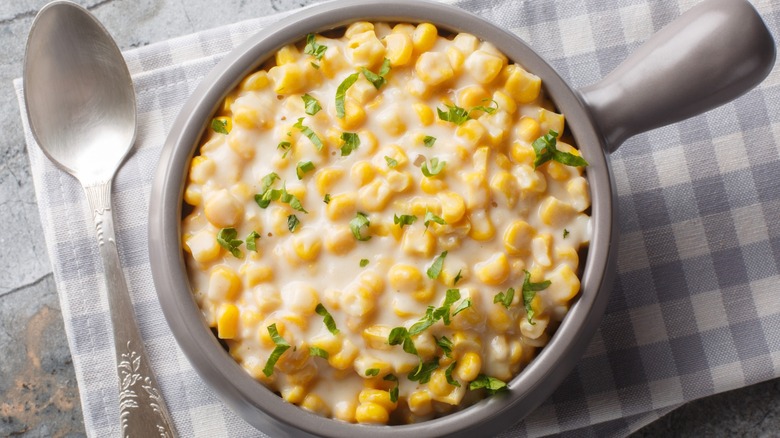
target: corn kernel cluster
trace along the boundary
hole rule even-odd
[[[182,241],[194,295],[205,318],[244,369],[287,401],[314,413],[347,422],[389,424],[419,422],[455,411],[485,396],[475,383],[496,379],[507,382],[523,369],[547,342],[579,290],[579,251],[589,243],[589,188],[582,169],[552,160],[536,167],[534,141],[553,130],[558,134],[557,150],[579,157],[579,150],[561,140],[565,119],[545,96],[540,78],[511,62],[491,44],[465,33],[444,37],[433,24],[395,24],[359,22],[349,25],[341,38],[310,34],[305,41],[282,47],[264,67],[248,76],[226,97],[192,162],[184,195],[188,213],[182,222]]]

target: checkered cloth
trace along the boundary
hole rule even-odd
[[[690,400],[780,376],[780,115],[780,74],[777,68],[760,87],[732,103],[695,118],[629,139],[611,158],[617,186],[620,231],[618,275],[604,321],[581,362],[551,398],[524,421],[502,436],[536,436],[562,432],[573,435],[624,436]],[[162,315],[151,279],[147,249],[147,212],[150,184],[166,134],[177,112],[204,75],[230,50],[263,26],[283,18],[284,14],[251,20],[130,51],[125,54],[134,79],[138,100],[138,134],[135,148],[115,178],[113,197],[120,255],[148,351],[179,434],[187,437],[262,436],[224,406],[198,377],[177,346]],[[91,437],[119,435],[117,384],[108,312],[97,249],[86,200],[76,180],[53,166],[36,145],[23,116],[38,203],[82,400],[86,430]],[[542,54],[575,89],[600,80],[654,32],[697,2],[689,0],[537,0],[472,0],[454,3],[518,34]],[[775,35],[780,34],[780,4],[759,0],[755,3]],[[22,82],[14,82],[23,109]]]

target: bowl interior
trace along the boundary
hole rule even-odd
[[[152,188],[149,229],[152,272],[163,311],[177,341],[196,370],[215,392],[250,424],[273,436],[321,435],[342,437],[371,435],[377,437],[420,436],[483,436],[500,432],[523,418],[546,399],[573,368],[600,322],[614,274],[615,216],[612,181],[600,134],[595,129],[579,97],[544,60],[516,36],[464,11],[444,4],[415,0],[396,0],[392,4],[379,0],[345,0],[307,8],[263,30],[227,55],[202,82],[182,109],[166,141]],[[467,32],[492,43],[512,60],[542,78],[544,89],[566,118],[568,128],[589,164],[586,173],[591,192],[592,239],[582,274],[580,295],[548,344],[528,366],[510,382],[508,394],[487,398],[464,410],[424,423],[396,426],[368,426],[343,423],[314,415],[286,402],[248,375],[223,349],[206,324],[191,293],[179,238],[183,191],[189,162],[212,115],[224,97],[247,74],[262,64],[280,47],[304,38],[307,33],[331,30],[359,20],[394,22],[430,22],[450,32]]]

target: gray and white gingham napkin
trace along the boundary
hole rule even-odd
[[[632,138],[611,156],[618,192],[620,240],[619,273],[603,323],[579,365],[548,401],[504,436],[537,436],[555,433],[623,437],[687,401],[780,376],[780,71],[776,68],[763,84],[738,100],[693,119]],[[288,13],[255,19],[125,52],[135,83],[139,110],[137,143],[114,181],[114,201],[119,250],[143,336],[178,432],[185,437],[262,436],[223,405],[195,373],[176,345],[161,312],[150,274],[147,246],[147,216],[150,185],[163,143],[176,113],[205,74],[231,49],[265,25],[285,18]],[[117,384],[108,312],[100,274],[101,268],[86,202],[78,182],[49,163],[31,137],[26,116],[22,116],[40,212],[81,395],[86,429],[90,436],[119,436]],[[698,0],[466,0],[453,3],[517,33],[546,58],[575,89],[601,79],[652,34],[693,5]],[[772,0],[753,1],[775,36],[780,34],[780,6]],[[14,81],[23,112],[22,80]]]

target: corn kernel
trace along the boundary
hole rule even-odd
[[[388,35],[383,39],[386,47],[386,56],[390,61],[392,67],[406,65],[411,59],[413,48],[413,44],[411,35],[399,32]]]
[[[508,278],[509,272],[509,264],[505,254],[502,252],[493,254],[488,260],[476,264],[474,268],[477,278],[484,283],[490,285],[498,285],[504,282]]]
[[[536,156],[534,149],[530,145],[515,141],[510,147],[510,152],[511,156],[515,163],[522,164],[528,166],[532,166]]]
[[[482,241],[487,241],[493,238],[495,234],[495,229],[491,220],[484,210],[479,210],[468,215],[472,227],[468,235],[475,240]]]
[[[481,172],[469,172],[462,176],[467,187],[466,205],[470,210],[486,208],[490,199],[490,195],[487,182],[485,179],[485,173]]]
[[[567,193],[571,196],[570,200],[572,207],[574,207],[576,211],[581,212],[585,211],[586,209],[590,207],[591,202],[588,183],[586,179],[582,177],[576,177],[569,181],[566,186]]]
[[[318,415],[326,417],[330,416],[330,410],[326,403],[317,395],[313,393],[308,393],[300,404],[300,408],[301,407]]]
[[[350,38],[359,34],[370,31],[374,31],[374,23],[364,21],[360,21],[350,24],[345,31],[345,37]]]
[[[338,122],[341,127],[346,130],[354,130],[360,127],[365,122],[366,114],[363,108],[352,99],[346,99],[345,104],[345,114],[344,118],[337,118]]]
[[[488,326],[494,331],[498,333],[503,333],[509,331],[514,321],[509,314],[509,312],[503,307],[497,306],[488,313],[487,318]]]
[[[218,228],[222,228],[231,227],[239,224],[244,212],[243,205],[233,196],[227,190],[223,189],[211,195],[206,202],[204,210],[205,215],[209,222]]]
[[[545,233],[536,236],[532,240],[531,245],[534,261],[540,265],[548,268],[551,264],[550,250],[552,243],[552,235]]]
[[[421,53],[430,50],[434,45],[438,36],[437,28],[433,25],[429,23],[421,23],[415,29],[412,37],[415,53]]]
[[[326,206],[326,213],[329,219],[334,221],[340,219],[354,216],[356,210],[357,196],[353,193],[345,193],[333,196],[332,195],[330,202]]]
[[[344,339],[341,350],[336,354],[329,356],[328,363],[334,368],[341,370],[345,370],[352,367],[353,363],[359,352],[356,346],[350,340]]]
[[[428,386],[430,392],[434,395],[434,399],[441,401],[445,401],[441,399],[450,395],[457,387],[448,383],[443,369],[438,369],[431,373],[431,377]]]
[[[276,65],[280,65],[292,63],[296,62],[300,55],[297,49],[294,45],[286,45],[278,50],[275,55]]]
[[[326,50],[323,56],[319,61],[320,69],[324,76],[333,79],[339,71],[348,67],[348,63],[340,48],[336,46],[329,46],[328,50]]]
[[[473,351],[467,351],[458,361],[453,374],[461,380],[465,382],[470,382],[476,379],[481,369],[482,363],[481,355]]]
[[[420,180],[420,189],[425,193],[433,195],[439,193],[444,190],[448,188],[446,181],[436,176],[432,176],[430,177],[425,177]]]
[[[580,280],[570,266],[564,264],[559,266],[551,272],[547,278],[551,283],[547,291],[547,295],[554,301],[562,304],[568,302],[576,296],[580,288]]]
[[[355,185],[361,187],[367,184],[373,180],[377,173],[377,170],[369,161],[361,160],[352,165],[350,172],[351,179]]]
[[[336,402],[333,409],[334,418],[345,422],[352,423],[356,422],[356,413],[357,403],[351,400],[341,400]]]
[[[408,94],[419,99],[428,99],[431,93],[432,89],[423,81],[420,78],[414,77],[409,80],[406,83],[405,89]]]
[[[209,231],[204,229],[187,238],[185,242],[185,248],[187,248],[197,262],[202,263],[210,262],[216,259],[220,254],[220,250],[221,248],[217,242],[215,236]]]
[[[279,290],[274,286],[270,284],[262,284],[254,287],[253,294],[254,300],[257,305],[259,310],[265,314],[268,314],[274,311],[280,307],[282,302]]]
[[[324,236],[325,242],[325,247],[330,253],[341,255],[345,254],[355,247],[355,239],[349,228],[345,226],[341,227],[333,228]]]
[[[486,131],[483,125],[478,120],[470,119],[456,128],[456,135],[465,142],[465,145],[471,149],[473,149],[481,142],[485,135]]]
[[[240,273],[245,279],[247,286],[253,287],[261,283],[270,281],[274,279],[273,271],[271,268],[265,265],[255,264],[244,264],[240,269]]]
[[[358,398],[361,404],[370,403],[374,403],[380,405],[388,411],[394,410],[397,406],[397,402],[391,402],[389,391],[367,388],[360,391]]]
[[[402,241],[402,248],[407,254],[425,257],[430,257],[433,253],[435,249],[435,239],[432,233],[427,233],[423,227],[406,227],[405,230]]]
[[[465,57],[461,51],[454,47],[448,47],[445,52],[450,65],[455,73],[459,72],[465,61]]]
[[[236,336],[238,327],[239,310],[235,305],[231,304],[221,304],[218,314],[217,325],[218,338],[223,339],[232,339]]]
[[[241,81],[239,88],[243,91],[258,91],[268,86],[270,82],[266,71],[260,70],[251,74]]]
[[[522,256],[529,254],[531,249],[531,242],[536,233],[536,230],[526,222],[522,220],[516,220],[508,226],[503,236],[504,247],[509,255]]]
[[[563,202],[552,196],[548,196],[540,203],[539,210],[539,217],[543,223],[559,229],[564,227],[567,224],[576,216],[577,212],[569,203]]]
[[[428,85],[435,86],[440,84],[450,79],[454,76],[454,72],[447,58],[446,54],[438,52],[425,52],[420,55],[415,64],[415,71],[418,78]]]
[[[418,216],[425,216],[427,211],[440,216],[442,211],[442,206],[441,202],[438,198],[415,196],[401,209],[407,211],[411,211],[411,214]]]
[[[471,108],[476,106],[485,105],[485,101],[489,100],[490,96],[483,86],[479,85],[468,85],[457,92],[457,99],[458,105],[464,108]]]
[[[441,203],[441,218],[448,224],[454,224],[459,221],[465,213],[465,202],[459,194],[451,191],[446,191],[438,194],[437,196]]]
[[[384,210],[393,195],[393,192],[385,181],[376,178],[375,180],[358,190],[358,204],[361,210],[376,212]]]
[[[546,179],[541,171],[535,170],[529,165],[522,164],[517,166],[513,169],[513,173],[517,180],[518,186],[521,190],[536,193],[541,193],[545,191],[547,187]]]
[[[241,287],[241,280],[233,269],[227,266],[221,265],[212,269],[209,279],[208,291],[208,295],[211,300],[220,302],[228,300],[233,300],[237,297]]]
[[[320,195],[323,196],[330,192],[336,182],[337,182],[344,176],[344,171],[340,169],[331,167],[327,167],[318,170],[314,175],[315,185]]]
[[[342,341],[339,337],[328,334],[329,335],[320,335],[315,337],[311,339],[310,344],[313,347],[319,348],[327,352],[329,356],[337,354],[341,350],[342,346]]]
[[[388,339],[391,329],[389,326],[381,325],[372,325],[363,330],[362,335],[363,339],[368,347],[371,348],[381,350],[389,350],[392,348],[388,343]]]
[[[545,134],[552,130],[556,131],[559,136],[562,135],[564,128],[564,116],[560,114],[541,108],[539,111],[538,119],[540,127],[541,132]]]
[[[465,62],[465,68],[472,78],[478,82],[484,84],[492,82],[500,73],[504,65],[504,60],[500,57],[480,49],[475,51],[469,55]]]
[[[492,98],[500,109],[505,111],[510,115],[514,114],[517,110],[517,105],[515,101],[511,97],[504,93],[500,91],[495,91]]]
[[[309,316],[313,314],[316,306],[319,302],[318,296],[316,290],[304,282],[296,281],[285,286],[282,295],[283,301],[288,308],[300,316]]]
[[[453,45],[459,49],[464,55],[468,56],[478,48],[479,44],[479,39],[472,35],[467,33],[461,32],[456,35],[453,39]]]
[[[202,200],[202,194],[201,187],[193,184],[187,185],[184,195],[184,201],[188,204],[193,206],[197,206],[201,204]]]
[[[283,399],[288,402],[295,404],[299,404],[303,401],[306,394],[306,390],[303,386],[297,385],[292,386],[286,385],[282,387],[280,392]]]
[[[404,172],[400,172],[396,170],[391,170],[387,172],[386,180],[388,185],[391,190],[396,193],[400,193],[404,192],[412,186],[412,178],[409,174]]]
[[[508,94],[514,98],[519,103],[529,103],[533,101],[539,96],[541,88],[541,78],[526,71],[518,65],[513,64],[505,67],[506,80],[504,87]]]
[[[358,423],[381,424],[386,424],[389,419],[389,412],[381,405],[374,403],[361,403],[357,408],[355,418]]]
[[[347,44],[346,53],[351,60],[353,65],[371,68],[373,66],[381,64],[385,54],[385,48],[372,29],[364,32],[358,33],[350,37]]]
[[[520,332],[521,332],[523,336],[531,340],[540,338],[544,333],[549,323],[549,316],[545,315],[536,315],[532,318],[533,324],[528,321],[527,318],[522,318],[519,323]]]
[[[419,270],[414,265],[402,264],[399,263],[392,266],[388,272],[388,279],[391,287],[397,291],[410,292],[415,291],[421,288],[423,284],[423,277]]]
[[[434,113],[430,107],[422,103],[414,103],[413,108],[423,126],[429,126],[434,120]]]
[[[423,416],[428,415],[432,413],[432,406],[430,392],[423,390],[417,390],[410,394],[407,401],[409,409],[416,415]]]
[[[273,67],[268,71],[268,75],[272,81],[274,86],[274,92],[283,95],[288,95],[297,93],[303,90],[307,83],[304,72],[297,63],[292,63]]]

